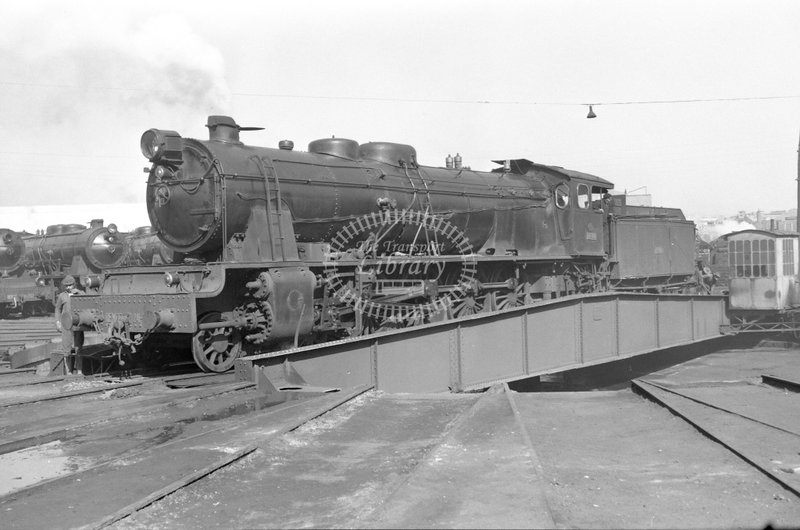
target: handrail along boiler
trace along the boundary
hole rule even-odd
[[[249,130],[225,115],[208,117],[209,140],[186,139],[175,131],[152,129],[143,134],[140,148],[150,163],[146,197],[150,221],[161,241],[175,253],[174,264],[109,270],[98,276],[87,293],[74,299],[72,324],[101,331],[121,360],[185,349],[190,345],[196,363],[206,371],[225,371],[240,355],[445,318],[454,318],[571,294],[610,289],[650,290],[685,289],[694,286],[694,226],[678,209],[632,206],[609,194],[613,183],[589,174],[520,159],[495,161],[501,166],[491,171],[474,171],[457,163],[442,167],[420,166],[413,146],[386,142],[359,143],[344,138],[326,138],[310,142],[307,153],[294,150],[292,142],[282,141],[277,149],[247,145],[240,140],[240,132]],[[409,310],[441,299],[446,294],[453,303],[427,313]],[[425,266],[415,268],[386,266],[394,260],[414,258]]]

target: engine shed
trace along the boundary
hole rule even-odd
[[[730,282],[729,293],[729,306],[731,310],[746,311],[760,311],[764,310],[783,311],[800,306],[800,289],[798,285],[798,233],[792,233],[751,229],[732,233],[722,236],[727,242],[728,249]]]

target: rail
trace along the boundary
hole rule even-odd
[[[718,396],[710,396],[704,400],[688,392],[686,388],[672,388],[645,380],[634,380],[631,385],[635,392],[659,404],[687,422],[707,437],[727,449],[760,472],[780,485],[796,497],[800,497],[800,483],[797,479],[793,462],[800,433],[788,422],[791,428],[782,427],[777,418],[790,416],[794,409],[780,393],[770,392],[762,388],[762,395],[758,398],[762,404],[769,403],[770,407],[756,406],[743,407],[734,400],[726,400]],[[775,409],[783,413],[775,416]],[[779,467],[781,462],[787,462],[783,467]],[[742,436],[742,432],[747,432],[748,436]],[[764,451],[765,443],[769,450]],[[772,415],[764,413],[768,410]]]

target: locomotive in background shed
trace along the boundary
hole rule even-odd
[[[223,115],[208,117],[209,141],[182,138],[176,131],[152,129],[142,134],[141,149],[151,163],[146,195],[149,218],[159,237],[180,259],[171,265],[108,270],[87,279],[88,293],[73,298],[73,312],[63,324],[98,330],[121,360],[191,347],[196,363],[205,371],[227,371],[241,354],[279,349],[301,342],[314,342],[496,310],[556,297],[612,289],[678,291],[694,289],[694,226],[678,209],[631,206],[609,194],[613,183],[593,175],[520,159],[496,161],[501,166],[490,172],[474,171],[457,163],[443,167],[421,166],[411,145],[330,138],[310,142],[307,152],[294,151],[292,142],[282,141],[277,149],[245,145],[240,140],[240,131],[252,130]]]

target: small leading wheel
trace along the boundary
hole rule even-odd
[[[192,337],[192,350],[194,359],[198,366],[205,372],[224,372],[230,369],[241,353],[242,349],[241,335],[240,330],[232,327],[223,327],[204,330],[200,330]],[[197,323],[221,322],[221,314],[217,312],[212,312],[204,315]]]

